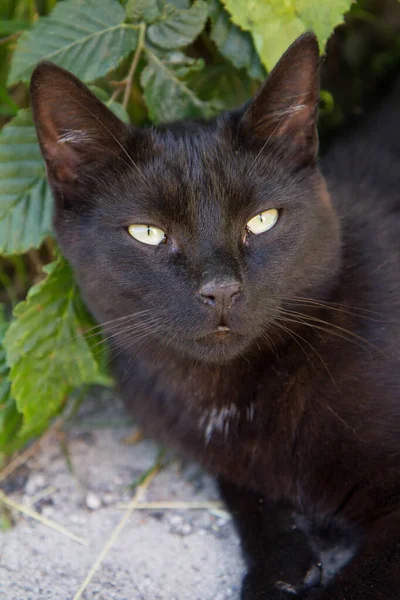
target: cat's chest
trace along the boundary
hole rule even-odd
[[[198,373],[194,368],[183,377],[172,369],[168,376],[145,369],[142,365],[137,367],[123,387],[124,395],[138,422],[151,436],[179,449],[201,463],[209,470],[244,484],[256,486],[263,479],[273,495],[289,495],[294,486],[295,472],[293,457],[293,446],[296,442],[296,431],[303,417],[305,397],[300,378],[266,369],[261,374],[256,371],[250,372]]]

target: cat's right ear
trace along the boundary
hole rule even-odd
[[[128,131],[127,126],[114,115],[101,101],[96,98],[88,88],[69,72],[49,62],[44,62],[39,64],[33,72],[30,88],[33,116],[42,153],[46,162],[48,175],[52,184],[61,187],[76,183],[85,167],[94,163],[100,164],[107,156],[121,153]]]
[[[319,95],[319,72],[320,66],[318,42],[316,37],[311,31],[299,37],[288,49],[277,63],[260,89],[245,111],[240,123],[241,130],[244,135],[259,140],[265,147],[269,142],[276,147],[278,145],[288,155],[292,164],[297,165],[311,162],[316,159],[318,147],[317,122]]]

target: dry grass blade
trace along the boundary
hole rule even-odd
[[[221,502],[217,501],[199,502],[197,503],[193,502],[191,503],[179,501],[156,501],[152,502],[142,502],[136,505],[136,510],[207,510],[221,510],[225,507]],[[117,504],[117,508],[123,510],[129,509],[130,504],[123,504]]]
[[[0,492],[0,503],[25,515],[41,523],[46,526],[51,528],[82,545],[88,545],[87,540],[73,533],[63,526],[43,516],[30,508],[16,502],[7,497],[1,490]]]
[[[143,481],[137,488],[136,492],[133,497],[127,508],[127,512],[115,528],[97,558],[81,586],[73,598],[73,600],[80,600],[90,582],[108,553],[111,547],[117,540],[124,527],[130,518],[133,512],[137,507],[142,496],[149,485],[161,468],[162,464],[159,459],[147,474]]]
[[[122,443],[128,445],[136,445],[145,439],[145,436],[142,431],[138,430],[131,433],[127,435],[127,436],[123,438]]]
[[[29,505],[32,506],[37,502],[43,499],[43,498],[47,498],[56,492],[57,490],[58,489],[53,486],[48,486],[33,496],[29,498]]]

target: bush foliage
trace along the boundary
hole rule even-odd
[[[102,101],[122,119],[138,125],[165,122],[186,118],[211,117],[221,110],[236,107],[248,99],[288,45],[305,30],[312,29],[317,35],[322,53],[334,27],[342,22],[353,0],[146,0],[3,0],[0,10],[0,144],[0,288],[4,306],[0,316],[0,454],[8,455],[45,429],[52,418],[64,408],[69,395],[75,389],[90,383],[107,384],[107,360],[102,351],[101,335],[84,307],[68,264],[58,252],[52,236],[52,201],[32,122],[27,89],[32,70],[39,60],[49,60],[71,71],[89,85]]]

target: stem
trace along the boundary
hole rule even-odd
[[[111,104],[113,101],[117,100],[117,99],[120,94],[122,90],[121,87],[116,87],[116,88],[112,94],[107,105]]]
[[[45,263],[42,260],[39,251],[35,249],[30,249],[27,254],[27,256],[33,268],[35,273],[35,277],[37,277],[42,278],[43,274],[43,267]]]
[[[10,34],[9,35],[5,37],[0,39],[0,45],[6,44],[11,41],[17,38],[21,35],[22,31],[17,31],[17,32]]]
[[[126,111],[129,99],[134,76],[139,60],[142,51],[144,47],[144,39],[145,35],[146,27],[143,22],[140,26],[139,34],[138,43],[129,71],[126,82],[126,85],[122,105]]]

